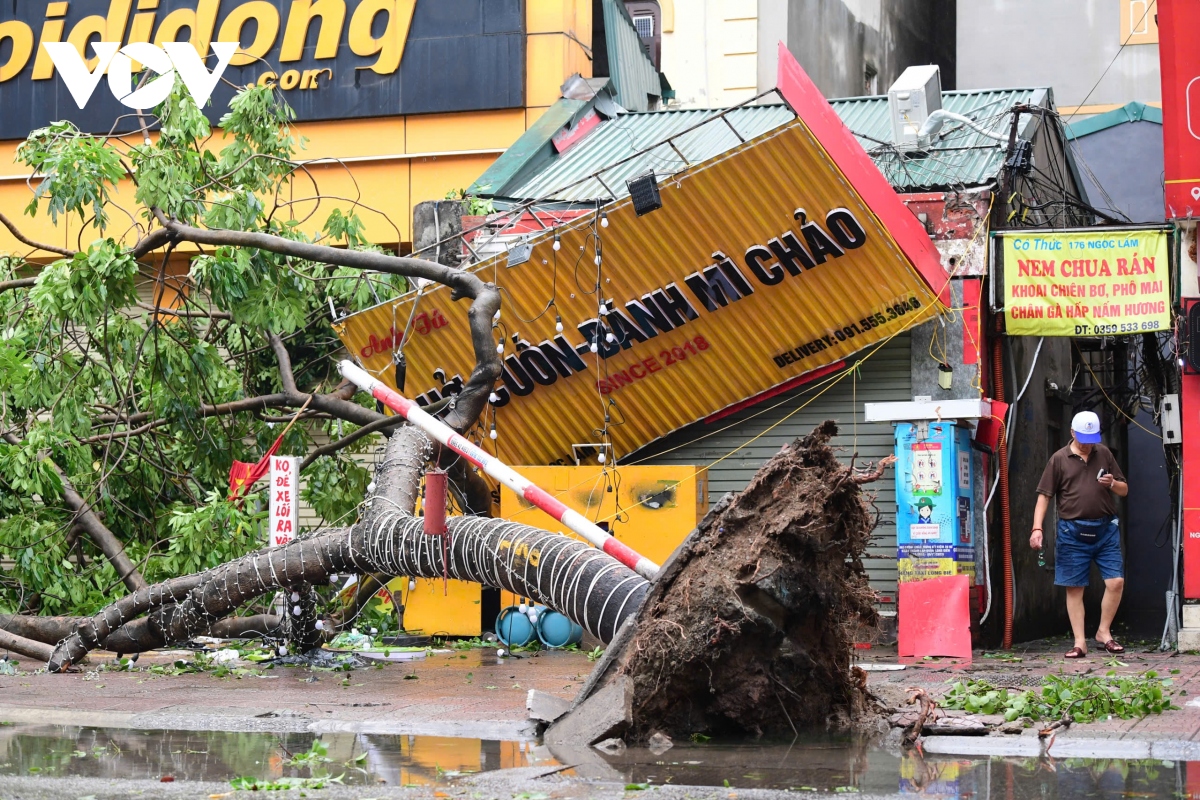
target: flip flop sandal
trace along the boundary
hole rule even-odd
[[[1110,654],[1121,654],[1125,652],[1126,648],[1118,643],[1115,638],[1111,638],[1106,642],[1102,643],[1102,647]]]
[[[1083,658],[1087,655],[1086,651],[1077,646],[1067,652],[1064,657],[1067,659],[1079,659]]]

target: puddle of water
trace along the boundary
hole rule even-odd
[[[289,763],[293,755],[309,752],[318,736],[299,733],[282,734],[164,731],[19,725],[0,727],[0,775],[35,775],[158,780],[167,774],[179,781],[227,781],[243,776],[264,780],[342,775],[346,784],[422,785],[439,783],[455,775],[518,767],[571,765],[576,776],[635,784],[679,784],[774,789],[810,789],[828,793],[919,794],[934,797],[988,800],[1045,800],[1082,797],[1107,799],[1200,797],[1200,762],[1167,762],[1158,760],[1062,759],[895,754],[855,741],[827,738],[801,740],[791,744],[682,743],[657,756],[645,748],[632,748],[617,757],[589,749],[550,748],[532,743],[401,735],[325,734],[319,737],[327,760],[302,767]]]
[[[435,783],[450,775],[555,763],[551,758],[537,759],[531,743],[438,737],[353,734],[323,734],[319,738],[325,750],[319,760],[304,764],[303,754],[310,752],[317,736],[307,733],[278,734],[177,731],[20,725],[0,727],[0,775],[36,775],[158,780],[167,774],[179,781],[228,781],[242,776],[265,780],[341,775],[345,784],[421,785]],[[301,756],[302,767],[290,763],[294,756]]]

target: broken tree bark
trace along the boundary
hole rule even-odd
[[[839,463],[829,443],[838,428],[828,422],[785,448],[760,469],[745,491],[723,498],[674,555],[652,587],[641,614],[612,646],[576,704],[615,681],[631,679],[634,687],[627,735],[643,739],[657,729],[679,734],[790,735],[803,728],[846,727],[866,711],[866,698],[850,674],[852,632],[876,622],[872,593],[860,560],[875,522],[859,486],[873,477]]]

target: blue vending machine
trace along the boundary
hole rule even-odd
[[[898,573],[900,582],[967,574],[975,584],[974,515],[973,469],[970,448],[970,429],[952,422],[899,422],[895,429]]]

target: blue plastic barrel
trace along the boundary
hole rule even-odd
[[[521,613],[517,606],[510,606],[501,610],[496,619],[496,634],[499,640],[508,647],[523,646],[529,643],[534,637],[534,627],[526,615]]]
[[[548,648],[560,648],[579,643],[582,639],[583,628],[564,615],[556,611],[545,609],[538,616],[536,628],[539,640]]]

